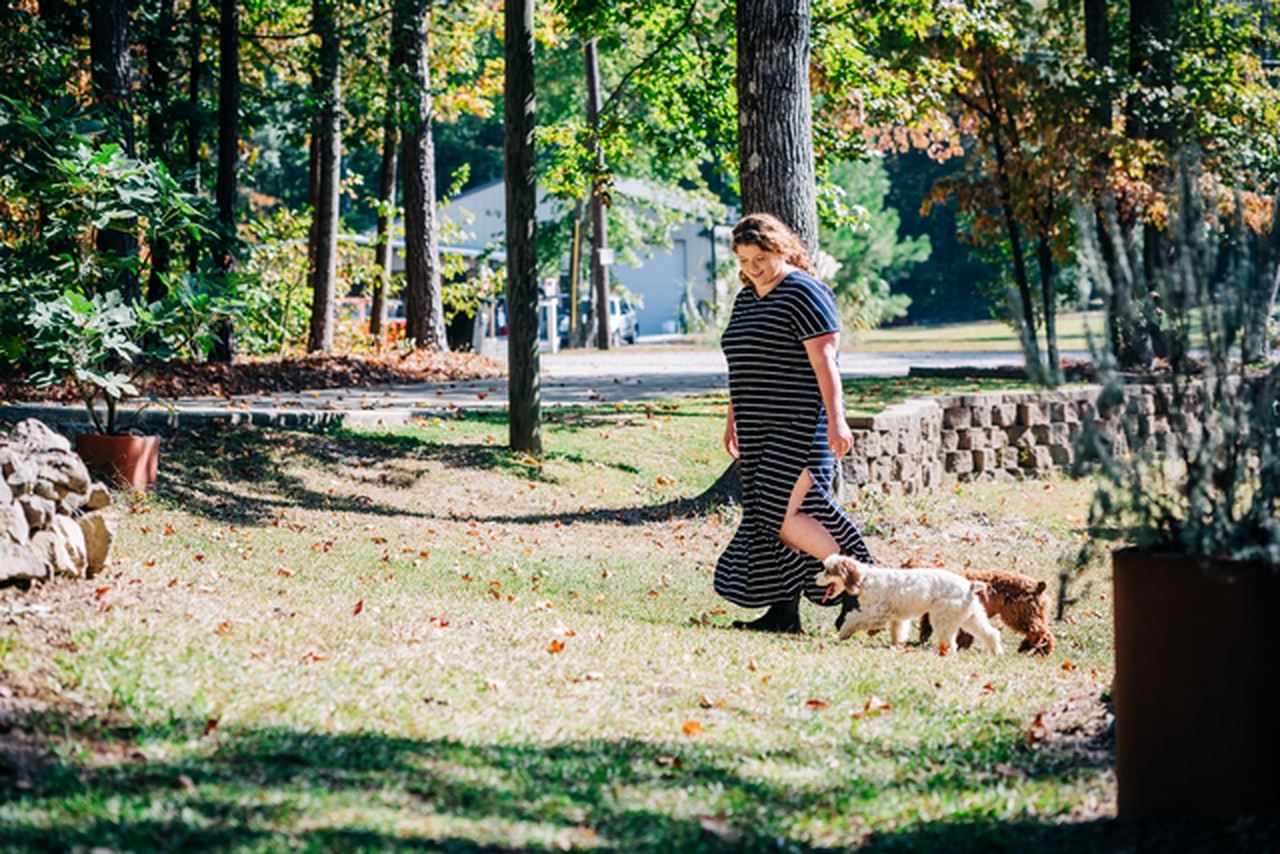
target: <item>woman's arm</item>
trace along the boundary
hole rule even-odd
[[[843,387],[836,361],[839,345],[839,333],[835,332],[807,339],[803,342],[819,385],[828,416],[828,443],[833,454],[838,458],[848,453],[853,446],[853,438],[845,417]]]
[[[724,444],[728,452],[734,459],[738,459],[740,455],[740,451],[737,440],[736,425],[732,404],[730,403],[727,409],[727,416],[724,434]]]

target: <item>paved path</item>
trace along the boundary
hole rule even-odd
[[[192,426],[210,423],[250,423],[297,427],[336,423],[371,426],[408,423],[412,418],[459,408],[472,409],[502,407],[508,402],[506,378],[461,382],[427,383],[238,396],[233,398],[186,398],[172,401],[170,407],[151,405],[136,414],[136,424],[148,427]],[[541,395],[545,407],[640,401],[727,391],[727,370],[720,350],[682,345],[645,344],[606,351],[568,351],[542,355]],[[999,367],[1022,364],[1018,353],[909,353],[899,354],[842,352],[841,367],[845,377],[905,377],[912,367]],[[82,406],[0,404],[0,421],[14,422],[31,416],[62,425],[87,421]]]

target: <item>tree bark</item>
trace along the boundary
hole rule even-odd
[[[592,230],[591,275],[593,297],[596,305],[597,347],[603,351],[611,347],[609,303],[609,268],[603,261],[607,245],[607,212],[605,202],[603,180],[606,166],[599,123],[602,101],[596,38],[591,38],[584,44],[584,54],[587,88],[587,116],[596,173],[593,177],[589,202],[589,212]]]
[[[131,91],[130,27],[128,5],[124,0],[90,0],[90,50],[93,82],[97,95],[105,107],[104,114],[111,138],[117,141],[126,156],[133,157],[135,152]],[[128,303],[141,298],[140,284],[133,265],[138,253],[138,237],[133,231],[134,221],[120,223],[128,228],[103,228],[97,234],[95,244],[99,253],[124,265],[115,273],[110,286],[119,289]]]
[[[149,157],[160,162],[168,169],[173,170],[173,99],[170,92],[175,61],[175,8],[174,0],[152,0],[152,20],[148,29],[145,46],[147,61],[147,84],[151,97],[151,106],[147,119]],[[160,236],[154,240],[150,248],[151,269],[147,287],[147,301],[153,302],[163,298],[166,293],[165,277],[171,272],[173,248],[168,237]]]
[[[387,332],[387,307],[386,303],[391,276],[394,253],[392,245],[396,195],[397,149],[399,142],[396,114],[399,104],[398,90],[393,81],[388,88],[388,113],[384,126],[384,135],[379,177],[379,207],[376,228],[376,243],[375,262],[380,274],[372,295],[370,326],[370,333],[375,340],[381,342]],[[394,72],[388,77],[394,80]]]
[[[806,0],[739,0],[736,13],[738,55],[737,78],[740,179],[743,214],[770,212],[789,225],[813,255],[818,247],[818,229],[810,95],[810,3]]]
[[[188,191],[197,195],[201,191],[200,169],[200,142],[202,119],[199,99],[201,78],[203,72],[202,53],[202,22],[199,2],[190,2],[188,9],[188,43],[189,63],[187,89],[186,142],[187,168],[189,176]],[[198,270],[201,246],[199,239],[191,238],[188,245],[187,262],[189,272],[194,273]]]
[[[240,87],[239,60],[239,9],[237,0],[220,0],[219,45],[220,58],[219,79],[219,126],[217,172],[215,196],[221,230],[215,262],[219,275],[225,277],[231,274],[234,264],[234,246],[236,238],[236,204],[238,187]],[[209,357],[212,362],[231,363],[234,354],[233,327],[229,318],[218,323]]]
[[[416,346],[444,351],[448,349],[444,326],[441,281],[435,213],[436,189],[428,49],[429,9],[427,0],[397,0],[393,13],[393,27],[400,59],[402,112],[401,121],[405,239],[405,271],[404,294],[406,321],[406,338]]]
[[[333,347],[337,252],[338,210],[341,157],[341,127],[340,48],[338,26],[337,0],[313,0],[313,29],[321,38],[313,84],[317,107],[313,131],[318,152],[312,166],[316,169],[311,275],[313,297],[308,344],[308,352],[331,352]]]
[[[506,0],[504,11],[505,53],[504,140],[507,264],[508,361],[509,381],[509,445],[515,450],[541,455],[540,371],[536,226],[535,115],[533,0]]]

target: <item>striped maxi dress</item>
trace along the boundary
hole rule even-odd
[[[820,522],[832,535],[843,554],[874,563],[855,524],[831,497],[835,459],[827,444],[827,414],[804,341],[840,330],[834,295],[828,287],[806,271],[797,270],[787,275],[761,299],[750,284],[739,292],[721,342],[728,366],[730,395],[736,424],[743,495],[743,515],[739,528],[716,564],[713,589],[723,598],[741,607],[762,607],[789,599],[801,590],[812,601],[820,603],[825,589],[812,583],[821,566],[818,559],[788,547],[778,537],[792,489],[803,470],[808,469],[814,482],[800,509]]]

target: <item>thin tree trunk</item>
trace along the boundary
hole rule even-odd
[[[239,63],[239,9],[237,0],[221,0],[219,32],[220,63],[219,80],[219,126],[216,195],[216,203],[222,232],[218,245],[215,265],[221,276],[228,276],[233,272],[236,231],[235,211],[238,187],[240,86]],[[210,360],[219,363],[231,363],[234,353],[234,331],[230,319],[223,319],[215,328]]]
[[[509,402],[509,443],[513,449],[537,455],[542,454],[539,374],[540,370],[536,225],[535,113],[533,0],[506,0],[504,11],[505,53],[504,142],[506,222]]]
[[[587,118],[594,155],[596,173],[593,177],[589,205],[592,235],[591,270],[592,292],[596,307],[597,347],[603,351],[611,347],[609,303],[609,270],[604,261],[607,244],[607,211],[604,202],[604,187],[602,182],[606,167],[599,123],[602,101],[596,38],[590,38],[584,46],[584,54],[587,88]]]
[[[145,45],[148,71],[147,84],[151,94],[152,106],[147,118],[149,156],[163,164],[168,169],[173,169],[173,101],[170,91],[175,60],[174,0],[152,0],[153,14]],[[152,302],[162,299],[166,293],[165,277],[171,272],[173,248],[169,238],[162,236],[154,240],[150,248],[151,269],[147,287],[147,301]]]
[[[131,91],[130,21],[127,2],[123,0],[90,0],[90,48],[93,82],[98,96],[106,108],[104,113],[111,135],[119,144],[124,154],[132,158],[135,152]],[[134,266],[138,251],[138,237],[133,231],[135,221],[130,219],[120,223],[125,228],[103,228],[97,233],[96,244],[99,253],[124,265],[115,275],[111,287],[120,289],[127,303],[141,298],[140,284]]]
[[[307,352],[331,352],[333,347],[337,252],[337,244],[341,141],[340,129],[341,97],[339,65],[340,53],[337,4],[340,0],[313,0],[313,28],[321,40],[313,89],[317,104],[314,132],[318,153],[313,167],[317,170],[313,228],[311,280],[313,296]]]
[[[188,191],[196,195],[201,191],[200,172],[200,140],[202,125],[199,95],[201,78],[203,72],[202,53],[202,22],[199,2],[191,1],[188,6],[189,70],[187,95],[186,142],[187,168],[189,177]],[[190,238],[187,250],[187,263],[189,272],[195,273],[198,269],[200,254],[200,241],[196,238]]]
[[[1056,387],[1062,384],[1061,360],[1056,330],[1056,301],[1057,297],[1053,282],[1053,268],[1051,247],[1046,237],[1042,236],[1037,240],[1037,258],[1041,283],[1047,362],[1044,378],[1050,387]]]
[[[426,0],[398,0],[393,11],[393,27],[401,58],[402,110],[401,136],[404,191],[405,255],[404,297],[406,321],[406,338],[413,341],[415,346],[443,351],[449,349],[445,332],[435,210],[436,194],[428,47],[429,9]]]
[[[370,330],[372,337],[379,342],[383,341],[387,327],[387,299],[394,257],[392,228],[395,218],[396,194],[397,149],[399,141],[395,113],[400,106],[396,87],[392,83],[388,92],[388,113],[384,126],[384,135],[379,177],[379,204],[376,231],[376,265],[380,273],[372,295]]]
[[[806,0],[740,0],[736,12],[738,56],[737,73],[740,179],[743,214],[770,212],[789,224],[813,254],[819,246],[810,95],[810,3]]]

